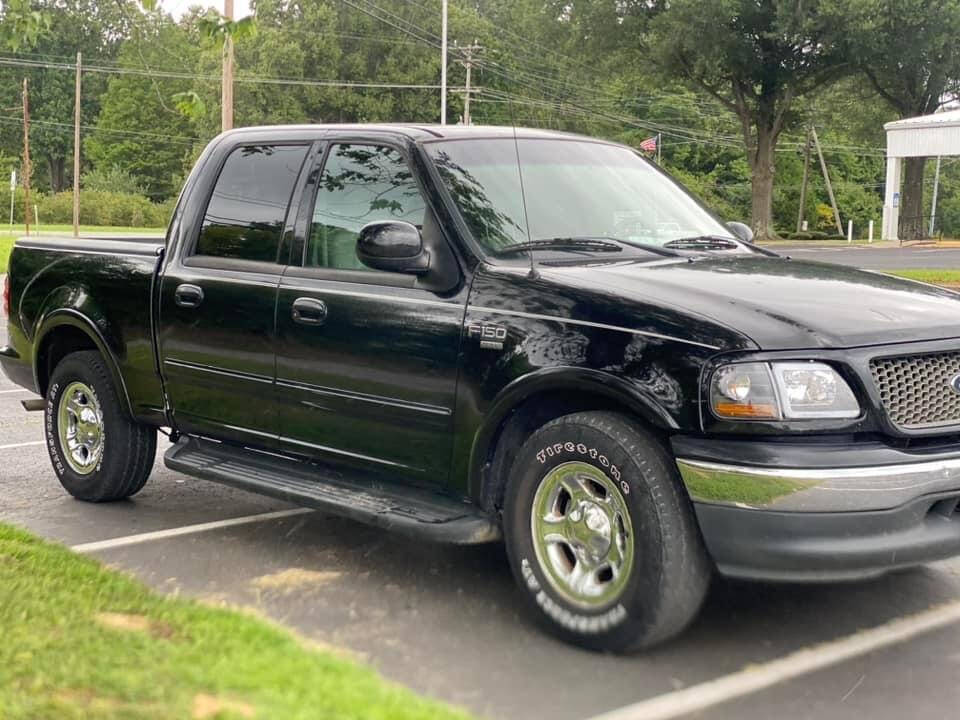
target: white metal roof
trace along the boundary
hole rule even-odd
[[[914,117],[886,123],[884,127],[887,133],[887,155],[893,157],[931,157],[941,155],[960,155],[960,108],[929,115]]]

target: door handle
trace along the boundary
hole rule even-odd
[[[323,301],[313,298],[298,298],[293,302],[291,314],[294,322],[307,325],[322,325],[325,321],[327,317],[327,306]]]
[[[203,290],[198,286],[190,284],[180,284],[175,291],[175,302],[178,306],[186,308],[196,308],[201,304],[204,298]]]

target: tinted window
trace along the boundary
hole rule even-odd
[[[320,179],[305,262],[306,266],[346,269],[367,269],[356,256],[356,244],[360,229],[370,222],[382,220],[403,220],[422,228],[426,205],[401,153],[393,148],[372,145],[340,144],[332,147]]]
[[[291,195],[307,150],[306,146],[257,145],[237,148],[229,156],[218,179],[208,206],[197,245],[196,254],[217,257],[270,262],[275,262]]]

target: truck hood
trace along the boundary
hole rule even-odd
[[[778,257],[741,256],[719,256],[648,263],[632,262],[543,268],[544,273],[557,281],[614,294],[630,299],[684,310],[712,320],[750,337],[761,349],[841,348],[960,337],[960,294],[921,283],[839,265]]]

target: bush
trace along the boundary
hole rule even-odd
[[[826,239],[830,237],[835,237],[835,235],[830,235],[829,233],[820,231],[802,231],[800,232],[780,232],[779,234],[781,238],[788,240],[817,240]]]
[[[80,224],[87,225],[145,227],[164,227],[172,214],[175,199],[162,203],[154,203],[144,196],[135,194],[89,190],[80,190]],[[68,191],[51,195],[32,195],[31,202],[37,204],[41,226],[45,224],[71,224],[73,217],[73,199],[72,192]],[[23,206],[21,193],[18,204],[17,219],[22,222]]]
[[[136,177],[122,168],[115,166],[107,168],[97,168],[81,175],[81,186],[84,190],[116,193],[145,195],[145,190]]]

